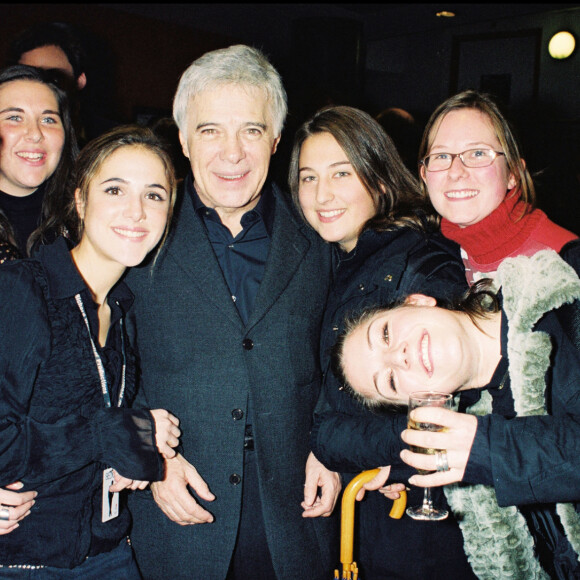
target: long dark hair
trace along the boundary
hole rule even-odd
[[[13,81],[24,80],[41,83],[49,87],[56,99],[64,131],[64,144],[59,162],[54,172],[42,185],[45,189],[42,206],[40,226],[32,233],[27,242],[26,251],[28,254],[36,244],[50,239],[49,232],[53,231],[56,219],[63,214],[65,201],[64,190],[73,164],[78,152],[77,142],[71,119],[67,94],[58,86],[50,73],[41,69],[25,65],[14,65],[0,70],[0,86]],[[14,240],[14,233],[9,223],[5,220],[6,227],[3,232],[0,226],[0,235],[7,241]]]
[[[306,139],[316,134],[327,133],[333,136],[343,150],[361,182],[374,202],[376,213],[363,227],[361,232],[367,229],[381,230],[390,229],[404,225],[419,228],[424,227],[424,219],[435,224],[436,216],[429,203],[421,195],[418,181],[405,166],[393,142],[377,121],[364,111],[349,106],[334,106],[322,109],[300,127],[296,133],[290,161],[288,182],[294,203],[304,218],[299,202],[299,159],[302,146]]]
[[[4,213],[0,209],[0,243],[6,243],[13,247],[16,250],[18,246],[14,236],[13,230],[11,225]]]

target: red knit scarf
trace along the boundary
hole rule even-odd
[[[498,261],[510,255],[523,245],[541,221],[548,218],[543,211],[536,209],[520,218],[528,205],[519,200],[518,194],[510,195],[511,191],[503,201],[493,212],[478,223],[462,228],[444,218],[441,221],[441,230],[444,236],[458,243],[467,253],[469,257],[479,264],[490,264]]]

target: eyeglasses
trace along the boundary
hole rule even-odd
[[[427,171],[434,172],[448,170],[457,156],[460,159],[464,166],[470,168],[483,168],[491,165],[498,156],[506,155],[504,152],[497,151],[490,149],[471,149],[463,152],[455,154],[443,152],[427,155],[421,161]]]

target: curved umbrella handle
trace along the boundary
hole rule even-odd
[[[348,571],[356,571],[356,563],[354,569],[348,568],[353,562],[354,522],[354,516],[356,496],[363,485],[371,480],[379,473],[380,468],[364,471],[355,477],[344,490],[341,506],[341,537],[340,560],[343,566],[343,578],[346,564]],[[402,491],[398,499],[394,500],[389,516],[395,519],[400,519],[404,513],[406,505],[406,491]]]

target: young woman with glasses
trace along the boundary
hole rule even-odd
[[[520,255],[532,255],[540,250],[550,248],[558,252],[577,236],[549,220],[545,213],[535,207],[535,191],[531,176],[521,155],[517,141],[509,124],[497,105],[488,95],[470,89],[447,99],[433,113],[426,126],[419,152],[423,194],[429,197],[432,204],[441,217],[441,228],[444,235],[460,244],[469,284],[484,276],[491,278],[504,258]]]

